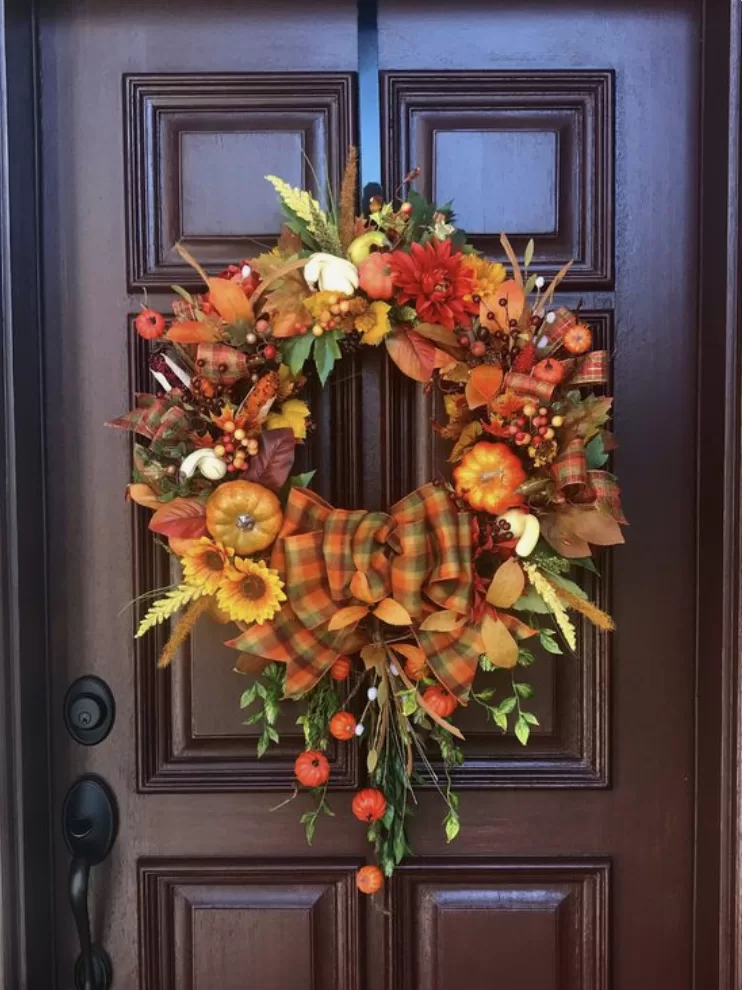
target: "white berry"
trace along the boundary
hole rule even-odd
[[[399,676],[399,671],[397,667],[394,663],[390,663],[390,672],[395,676]]]
[[[247,265],[242,266],[241,272],[241,276],[246,279],[251,275],[252,271],[251,266]]]
[[[364,731],[365,731],[364,726],[362,723],[358,723],[355,728],[355,735],[359,737],[363,735]]]
[[[545,280],[543,276],[538,276],[535,281],[535,286],[540,289],[544,286]]]
[[[547,313],[545,318],[547,323],[553,323],[556,319],[556,315],[553,311],[548,313]]]
[[[537,342],[537,348],[542,349],[546,348],[549,343],[549,338],[546,336],[541,336]]]
[[[377,687],[373,686],[367,689],[367,698],[371,701],[375,701],[378,695],[378,691]]]

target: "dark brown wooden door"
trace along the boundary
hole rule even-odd
[[[167,582],[168,561],[121,498],[130,467],[127,441],[102,429],[148,379],[144,359],[127,327],[145,289],[154,305],[165,308],[169,283],[189,280],[173,248],[177,238],[214,271],[274,238],[280,221],[264,173],[311,182],[305,159],[334,181],[356,129],[357,10],[341,0],[248,4],[234,0],[48,0],[40,19],[48,487],[52,629],[52,730],[55,809],[77,775],[90,770],[106,778],[118,798],[122,825],[111,859],[94,873],[91,905],[95,938],[111,953],[118,990],[454,990],[506,986],[511,990],[685,990],[692,986],[694,769],[695,431],[699,216],[701,5],[688,0],[640,4],[387,2],[379,10],[384,181],[393,190],[411,165],[421,165],[424,192],[456,200],[462,225],[492,252],[502,228],[521,246],[533,235],[545,274],[576,258],[563,298],[581,304],[612,354],[619,470],[631,525],[626,544],[603,562],[603,599],[620,627],[610,641],[583,630],[580,659],[539,657],[534,706],[542,725],[526,750],[470,715],[466,763],[458,774],[464,826],[455,845],[445,845],[436,795],[424,793],[410,833],[416,856],[398,871],[384,913],[355,895],[354,871],[367,855],[363,834],[349,812],[349,793],[362,778],[355,758],[336,753],[334,809],[307,849],[295,804],[271,811],[290,789],[298,732],[287,721],[281,746],[259,762],[236,703],[244,686],[218,628],[200,630],[170,674],[155,673],[156,640],[133,645],[131,599]],[[368,360],[327,389],[309,457],[320,469],[322,491],[341,505],[387,503],[429,476],[441,453],[428,445],[426,400],[392,368]],[[107,680],[118,703],[115,728],[100,746],[86,749],[69,740],[59,714],[68,684],[85,672]],[[56,835],[59,986],[68,986],[77,943],[65,894],[68,854]]]

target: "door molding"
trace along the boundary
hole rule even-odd
[[[3,387],[0,444],[4,485],[0,486],[0,713],[0,990],[45,990],[56,985],[54,958],[52,837],[58,825],[58,810],[50,805],[49,719],[60,715],[49,708],[48,675],[50,657],[46,595],[45,475],[41,327],[37,49],[37,0],[0,0],[0,373]],[[698,464],[697,639],[695,909],[695,983],[698,990],[735,990],[742,976],[742,681],[739,660],[740,509],[742,452],[740,440],[741,367],[737,336],[742,324],[740,281],[740,94],[742,6],[738,0],[703,0],[704,49],[701,130],[702,146],[699,243]]]

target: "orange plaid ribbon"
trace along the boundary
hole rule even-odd
[[[335,509],[310,490],[298,488],[291,490],[282,529],[272,551],[271,565],[282,575],[288,600],[270,623],[249,627],[229,645],[243,651],[247,670],[255,659],[286,663],[285,696],[298,698],[312,688],[341,654],[355,652],[370,641],[353,628],[329,630],[330,619],[341,609],[354,604],[372,605],[389,596],[404,607],[416,624],[437,608],[460,614],[463,624],[453,632],[428,632],[415,629],[414,635],[439,681],[459,699],[467,697],[482,649],[478,625],[468,620],[473,605],[470,514],[456,510],[446,490],[428,484],[399,501],[388,513]]]

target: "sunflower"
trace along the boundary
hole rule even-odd
[[[203,537],[197,540],[192,541],[188,550],[182,557],[183,570],[185,583],[202,588],[204,594],[211,595],[215,594],[221,582],[229,562],[229,554],[224,548],[207,537]]]
[[[506,268],[500,263],[491,261],[479,255],[470,254],[465,257],[465,267],[469,269],[469,273],[472,277],[473,287],[472,293],[464,296],[465,302],[472,302],[474,294],[482,297],[493,292],[506,279]]]
[[[217,602],[220,609],[234,621],[262,623],[271,619],[280,609],[280,603],[287,599],[283,591],[284,586],[277,572],[266,565],[264,561],[257,561],[246,558],[235,558],[217,592]]]

